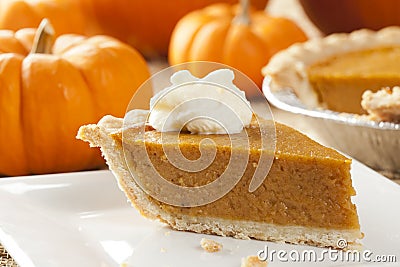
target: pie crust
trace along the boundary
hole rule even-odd
[[[367,111],[369,115],[369,119],[379,121],[384,121],[391,122],[400,123],[400,86],[396,86],[392,88],[384,88],[374,93],[368,90],[364,92],[361,103],[363,108]]]

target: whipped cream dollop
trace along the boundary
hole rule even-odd
[[[249,101],[246,99],[244,91],[240,90],[233,82],[234,78],[234,71],[227,69],[220,69],[210,73],[203,78],[198,78],[194,76],[187,70],[178,71],[171,76],[170,80],[172,85],[161,91],[151,98],[150,103],[150,113],[148,119],[149,124],[158,131],[165,132],[186,130],[195,134],[229,134],[240,133],[244,128],[249,126],[253,114]]]

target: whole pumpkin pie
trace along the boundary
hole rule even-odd
[[[274,56],[263,70],[263,74],[272,77],[271,90],[278,90],[285,87],[291,87],[303,102],[311,108],[320,107],[329,109],[334,111],[361,114],[365,113],[361,105],[362,95],[367,89],[374,93],[384,87],[391,87],[400,85],[400,27],[388,27],[376,32],[364,29],[348,34],[343,33],[333,34],[328,37],[310,40],[304,43],[296,44]]]
[[[276,123],[276,149],[271,169],[263,183],[254,192],[248,192],[249,184],[258,162],[262,148],[259,141],[260,125],[252,120],[250,126],[243,129],[249,137],[250,151],[243,150],[240,144],[247,141],[241,139],[242,134],[237,135],[238,147],[230,146],[228,135],[220,134],[211,134],[206,136],[214,141],[217,152],[213,163],[205,169],[195,173],[179,169],[167,161],[163,149],[163,138],[161,133],[150,127],[144,127],[145,116],[139,116],[129,125],[124,125],[123,119],[106,116],[97,124],[81,126],[77,138],[89,142],[91,146],[100,147],[111,170],[117,178],[120,187],[142,215],[150,219],[157,219],[170,225],[173,229],[241,238],[253,238],[261,240],[280,241],[297,244],[308,244],[317,246],[338,248],[337,241],[344,238],[350,246],[357,244],[357,239],[362,238],[356,208],[350,198],[355,195],[350,174],[351,160],[332,149],[323,146],[290,127]],[[140,151],[141,146],[145,146],[148,157],[159,173],[168,181],[181,186],[189,187],[205,185],[216,179],[225,169],[232,151],[249,155],[245,170],[241,180],[236,184],[230,192],[212,203],[194,207],[172,205],[161,202],[146,193],[136,182],[132,173],[144,179],[151,179],[148,165]],[[199,143],[205,136],[181,132],[179,136],[179,147],[183,155],[191,159],[195,159],[200,156]],[[207,146],[202,149],[201,153],[211,153]],[[260,122],[268,124],[268,120]]]

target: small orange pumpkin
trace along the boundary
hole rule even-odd
[[[173,32],[169,48],[169,63],[172,65],[190,61],[196,61],[200,60],[220,62],[236,68],[248,75],[258,86],[261,86],[263,78],[261,71],[262,67],[266,65],[272,55],[296,42],[301,42],[307,40],[307,38],[303,31],[293,22],[288,19],[279,17],[272,17],[261,11],[257,11],[249,10],[248,4],[248,0],[241,0],[241,8],[224,4],[212,5],[204,9],[192,12],[188,14],[179,21]]]
[[[87,20],[84,15],[79,9],[79,5],[73,1],[69,0],[41,0],[37,1],[21,0],[0,0],[0,29],[7,29],[15,31],[24,28],[37,27],[43,18],[48,18],[52,23],[56,33],[59,35],[67,33],[72,33],[83,34],[87,29]]]
[[[52,31],[48,24],[43,23],[37,32],[33,29],[23,29],[16,32],[5,30],[0,30],[0,173],[4,175],[18,175],[74,171],[95,168],[104,164],[98,150],[88,148],[84,143],[75,139],[79,126],[89,123],[96,123],[104,114],[112,114],[119,117],[124,116],[127,105],[138,86],[149,77],[147,66],[141,55],[130,47],[110,37],[98,36],[88,38],[78,35],[61,35],[55,42],[53,47],[51,41]]]
[[[133,46],[145,55],[149,57],[158,56],[166,56],[168,52],[168,46],[171,34],[176,24],[183,16],[191,11],[199,9],[215,3],[222,2],[232,4],[237,2],[237,0],[117,0],[73,0],[78,1],[86,17],[93,17],[100,29],[100,33],[116,37],[121,40]],[[268,0],[253,0],[253,5],[260,10],[266,6]]]

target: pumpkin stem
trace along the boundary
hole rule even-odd
[[[251,24],[250,23],[250,13],[249,9],[250,5],[250,0],[240,0],[240,10],[239,14],[235,17],[233,21],[236,23],[247,25]]]
[[[34,37],[33,45],[30,53],[32,54],[37,53],[42,53],[49,54],[51,53],[51,49],[54,42],[54,38],[55,32],[53,27],[48,19],[44,18],[41,22],[38,28]]]

